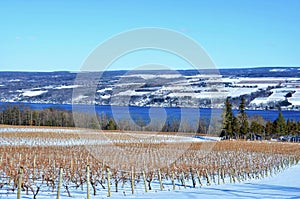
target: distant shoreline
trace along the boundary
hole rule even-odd
[[[182,109],[180,108],[189,109],[210,109],[223,110],[223,108],[205,107],[179,107],[181,106],[175,107],[171,107],[153,106],[138,106],[130,105],[126,106],[116,105],[110,105],[92,104],[82,104],[62,103],[49,103],[31,102],[25,102],[19,101],[21,102],[0,102],[0,106],[5,105],[13,104],[18,105],[28,105],[32,104],[39,105],[47,105],[59,106],[72,106],[76,105],[81,106],[96,106],[101,107],[105,106],[110,107],[126,107],[145,108],[177,108]],[[281,110],[277,109],[261,109],[257,108],[257,109],[246,108],[246,111],[277,111],[275,112],[282,111],[293,111],[297,112],[300,111],[300,109],[289,109],[281,108]],[[232,111],[238,111],[238,108],[234,107],[233,107]]]

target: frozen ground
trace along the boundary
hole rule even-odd
[[[186,189],[177,185],[176,190],[172,190],[172,184],[164,184],[165,189],[164,191],[160,191],[158,182],[153,182],[153,189],[147,193],[145,193],[142,181],[137,184],[134,196],[131,193],[130,187],[120,189],[118,193],[112,191],[112,199],[123,198],[156,199],[172,198],[173,199],[177,198],[184,199],[192,198],[211,199],[221,198],[228,199],[237,199],[241,198],[246,199],[255,198],[259,199],[288,198],[293,199],[300,198],[300,182],[299,178],[300,170],[300,163],[299,165],[294,166],[275,176],[266,178],[262,180],[253,180],[235,184],[214,185],[192,188],[188,185]],[[83,192],[81,189],[71,190],[72,199],[82,199],[86,198],[85,186]],[[0,189],[0,198],[12,199],[16,199],[16,193],[8,192]],[[56,193],[49,191],[38,194],[37,198],[41,199],[52,198],[56,198]],[[96,196],[91,195],[91,199],[102,198],[107,198],[107,190],[102,190],[97,192]],[[62,189],[61,198],[64,199],[70,199],[64,189]],[[33,198],[32,194],[27,195],[23,192],[21,198],[25,199]]]

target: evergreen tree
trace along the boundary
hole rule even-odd
[[[233,125],[232,123],[233,129],[233,133],[235,137],[239,137],[238,134],[239,136],[240,129],[240,125],[239,121],[237,117],[233,117]]]
[[[240,123],[239,136],[243,137],[243,138],[247,137],[247,136],[249,132],[249,128],[248,117],[245,111],[245,98],[243,97],[242,96],[241,101],[239,108],[239,119]]]
[[[265,139],[270,139],[271,137],[274,133],[274,126],[272,122],[271,121],[267,121],[265,129]]]
[[[117,126],[114,120],[112,119],[110,119],[108,125],[107,126],[107,130],[117,130]]]
[[[286,125],[286,134],[288,135],[292,134],[290,135],[296,135],[297,131],[297,125],[295,121],[288,119]]]
[[[253,135],[262,135],[260,136],[264,137],[263,133],[264,131],[265,130],[263,125],[262,125],[258,122],[254,120],[251,122],[250,130]]]
[[[277,138],[278,137],[282,135],[285,135],[286,133],[286,125],[285,120],[281,111],[280,112],[277,119],[274,121],[274,125]]]
[[[228,136],[231,138],[233,137],[233,133],[234,125],[233,127],[234,116],[232,110],[232,104],[230,103],[229,96],[226,100],[224,105],[225,105],[223,113],[223,132]]]

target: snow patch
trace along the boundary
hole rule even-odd
[[[150,92],[138,92],[131,90],[126,90],[128,91],[121,92],[115,95],[122,96],[141,96],[146,95]]]
[[[105,88],[103,89],[98,90],[95,92],[100,93],[105,93],[107,91],[112,91],[114,89],[112,88]]]
[[[111,95],[104,95],[99,97],[103,98],[101,99],[110,99],[111,97]]]
[[[61,85],[63,86],[59,86],[54,89],[68,89],[77,88],[81,86],[79,85]]]
[[[123,78],[136,77],[148,80],[149,79],[161,78],[168,79],[178,78],[183,77],[182,75],[178,74],[163,74],[159,75],[145,74],[135,74],[131,75],[128,75],[122,76]]]
[[[41,95],[48,92],[48,90],[44,90],[46,91],[25,91],[23,94],[24,97],[32,97]]]
[[[8,80],[8,82],[20,82],[22,80],[18,79],[10,79],[12,80]]]
[[[288,69],[270,69],[269,72],[281,72],[288,71]]]

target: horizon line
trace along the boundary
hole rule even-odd
[[[255,66],[221,66],[214,68],[196,68],[178,69],[174,69],[174,71],[179,71],[198,70],[214,70],[233,69],[246,69],[265,68],[289,68],[287,67],[294,68],[300,68],[300,65],[288,65],[284,66],[276,65],[257,65]],[[82,70],[1,70],[0,68],[0,72],[68,72],[72,73],[87,72],[96,72],[115,71],[129,71],[133,69],[109,69],[104,71],[92,70],[80,71]],[[139,71],[160,71],[167,70],[169,69],[144,69]],[[136,70],[137,71],[138,71],[140,70]]]

